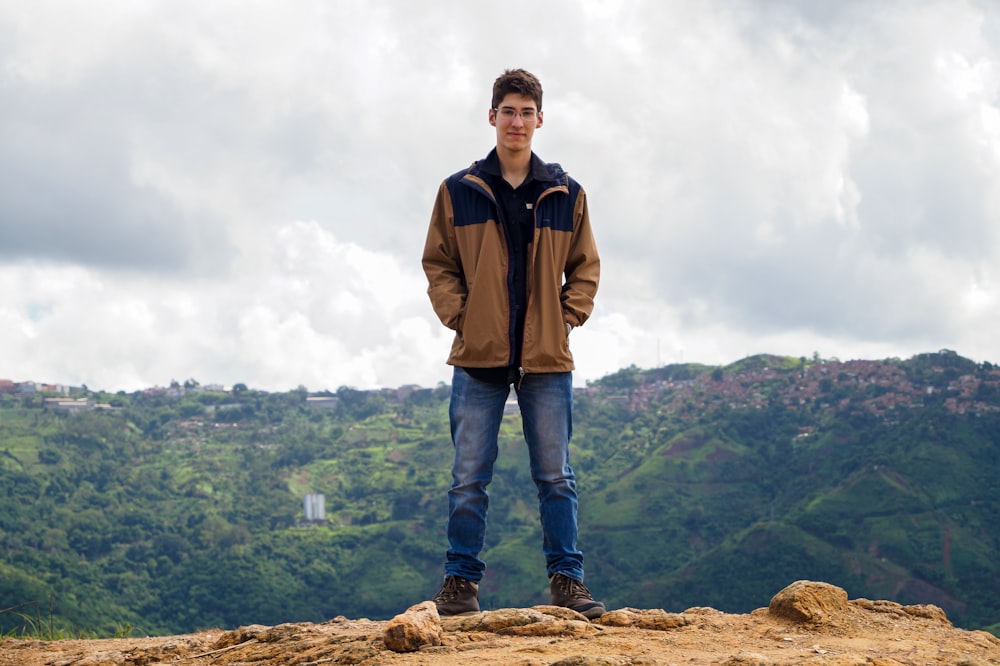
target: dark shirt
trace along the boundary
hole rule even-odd
[[[511,365],[497,368],[465,368],[468,373],[481,381],[499,384],[509,384],[517,380],[519,372],[525,315],[527,308],[527,289],[526,284],[527,264],[534,235],[534,204],[545,188],[551,185],[551,178],[541,159],[532,154],[530,171],[524,181],[515,189],[503,179],[499,159],[494,148],[484,161],[481,169],[497,200],[500,220],[507,238],[513,272],[510,294],[510,307],[514,325],[513,358]]]

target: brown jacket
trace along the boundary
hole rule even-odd
[[[512,364],[513,317],[508,293],[511,279],[507,245],[493,193],[480,173],[478,163],[449,177],[439,186],[421,262],[429,283],[428,292],[434,310],[444,326],[457,331],[447,363],[457,366],[479,368],[503,367]],[[590,224],[585,191],[556,164],[545,164],[554,182],[542,192],[534,206],[535,228],[527,264],[527,304],[521,360],[523,373],[567,372],[574,369],[566,325],[581,326],[591,315],[599,281],[600,262]]]

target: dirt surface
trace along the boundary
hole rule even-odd
[[[597,666],[722,664],[727,666],[802,665],[831,666],[879,666],[948,664],[958,666],[1000,665],[1000,640],[987,632],[956,629],[936,606],[904,606],[888,601],[848,600],[841,588],[801,580],[776,595],[769,606],[745,615],[727,614],[708,608],[694,608],[676,614],[658,610],[619,609],[591,622],[569,610],[544,607],[491,611],[465,618],[439,618],[432,603],[418,604],[391,621],[350,620],[341,616],[323,624],[252,625],[231,631],[215,630],[181,636],[92,640],[41,641],[5,638],[0,643],[0,666],[33,666],[262,665],[294,664],[433,665]]]

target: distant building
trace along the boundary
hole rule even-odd
[[[310,408],[316,409],[317,408],[332,408],[336,407],[339,401],[339,398],[335,396],[309,396],[306,400],[306,405]]]
[[[395,392],[395,399],[399,402],[403,402],[416,392],[421,390],[421,386],[414,384],[409,384],[399,387]]]
[[[47,398],[45,401],[45,407],[50,410],[65,413],[76,413],[87,410],[93,409],[95,406],[93,402],[85,398],[77,400],[58,398]]]
[[[304,501],[304,507],[305,521],[311,523],[326,522],[325,509],[325,496],[322,494],[306,494]]]

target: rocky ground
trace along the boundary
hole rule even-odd
[[[845,590],[823,583],[799,581],[776,594],[769,606],[745,615],[726,614],[710,608],[691,608],[682,613],[633,609],[612,610],[593,622],[569,610],[547,606],[489,611],[472,617],[440,618],[431,602],[425,602],[388,621],[352,620],[340,617],[322,624],[288,624],[271,627],[252,625],[231,631],[213,630],[184,636],[48,642],[5,638],[0,643],[0,666],[144,666],[156,664],[199,665],[318,665],[322,664],[417,665],[613,666],[714,664],[727,666],[802,665],[829,666],[882,666],[947,664],[957,666],[1000,665],[1000,639],[986,632],[955,629],[937,606],[904,606],[890,601],[848,600]]]

